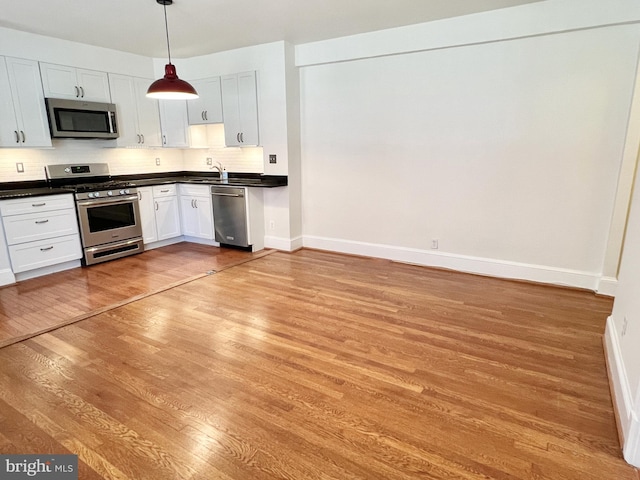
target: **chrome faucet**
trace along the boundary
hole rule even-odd
[[[218,160],[217,165],[213,165],[209,168],[212,169],[216,169],[219,173],[221,180],[223,176],[223,169],[224,171],[222,164]]]

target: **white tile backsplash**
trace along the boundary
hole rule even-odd
[[[208,171],[210,167],[206,163],[206,157],[212,157],[214,162],[221,162],[229,172],[253,173],[263,173],[263,159],[262,148],[228,148],[224,146],[224,133],[223,124],[206,126],[190,127],[194,136],[206,136],[206,147],[194,149],[182,149],[160,148],[153,149],[131,148],[109,148],[103,140],[54,140],[54,148],[41,149],[0,148],[0,182],[40,180],[45,179],[44,166],[50,164],[108,162],[112,175],[119,175],[145,173],[157,173],[175,171]],[[24,173],[18,173],[15,166],[19,162],[24,165]],[[156,166],[156,158],[160,158],[160,166]]]

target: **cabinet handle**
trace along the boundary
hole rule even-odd
[[[80,88],[81,98],[84,98],[85,95],[84,90],[82,86],[78,87]]]
[[[204,122],[205,119],[205,111],[201,111],[201,117]]]
[[[26,136],[24,132],[24,131],[21,130],[20,132],[22,139],[22,143],[25,143],[26,141]]]
[[[44,224],[49,222],[49,220],[48,219],[44,219],[46,220],[35,221],[35,224]]]
[[[138,197],[141,202],[142,199],[142,192],[140,191],[138,191]]]
[[[240,133],[237,133],[237,142],[239,143],[241,142],[240,137]]]
[[[162,136],[163,140],[163,145],[166,145],[167,141],[166,140],[166,135],[164,135]]]
[[[157,211],[159,208],[158,202],[156,201],[154,201],[155,205],[155,210]]]
[[[76,99],[77,98],[81,97],[80,96],[80,94],[78,86],[74,86],[75,92]]]
[[[138,141],[137,142],[139,145],[141,142],[141,138],[140,134],[137,134]]]
[[[192,199],[191,202],[191,207],[194,208],[195,208],[194,205],[194,199]]]
[[[206,111],[204,112],[205,120],[208,121],[208,111]]]
[[[45,206],[46,204],[46,202],[44,202],[42,203],[32,204],[32,207],[38,207]]]
[[[41,250],[42,252],[51,250],[55,247],[52,246],[48,246],[50,247],[40,248],[40,252]]]
[[[16,143],[20,143],[20,139],[18,131],[17,130],[15,131],[14,132],[16,136]]]
[[[140,135],[142,140],[142,144],[143,144],[145,143],[145,139],[143,134]]]

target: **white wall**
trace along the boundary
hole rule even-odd
[[[558,0],[390,31],[298,47],[298,63],[301,67],[303,232],[305,245],[496,275],[596,289],[601,275],[618,181],[635,78],[640,30],[636,24],[528,36],[537,29],[527,28],[524,11],[533,19],[553,19],[553,29],[576,24],[565,12],[567,3],[577,8],[579,3]],[[440,34],[450,27],[450,48],[428,28]],[[488,32],[500,34],[506,27],[508,40],[487,39]],[[423,51],[413,51],[420,43],[435,46]],[[424,35],[413,42],[411,33],[419,30]],[[431,239],[439,240],[439,250],[431,250]],[[394,53],[393,48],[411,50],[406,53]],[[514,21],[504,25],[510,14]]]

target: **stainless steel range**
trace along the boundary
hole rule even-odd
[[[107,163],[95,163],[93,164],[73,164],[49,165],[45,167],[48,182],[53,187],[67,188],[75,192],[76,208],[84,253],[83,265],[90,265],[138,253],[144,251],[137,189],[127,182],[112,181]]]

